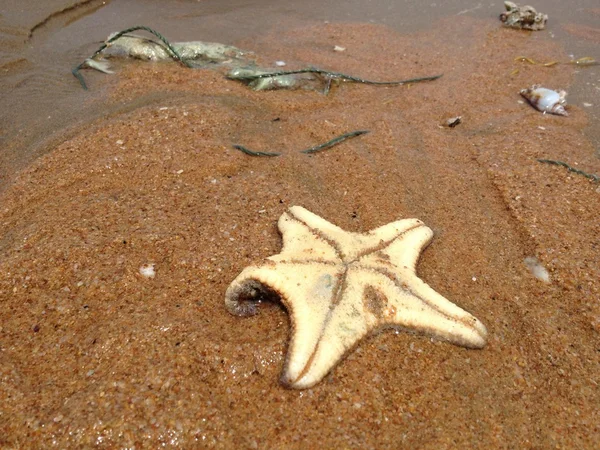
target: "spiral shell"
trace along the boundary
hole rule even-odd
[[[549,113],[564,116],[568,116],[568,114],[564,107],[566,104],[566,97],[567,93],[563,90],[558,92],[536,85],[535,85],[530,88],[521,90],[520,93],[530,104],[538,110],[544,113]]]

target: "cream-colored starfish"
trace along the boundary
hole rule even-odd
[[[293,206],[280,217],[278,225],[283,237],[282,253],[270,257],[260,266],[250,266],[243,270],[227,289],[225,303],[231,314],[247,316],[257,313],[257,301],[281,299],[291,318],[292,335],[282,379],[284,386],[301,389],[316,385],[369,331],[385,327],[399,327],[427,334],[468,348],[481,348],[486,344],[487,330],[476,318],[444,298],[416,276],[416,264],[422,250],[430,242],[433,232],[418,219],[406,219],[393,222],[365,233],[347,232],[301,207]]]

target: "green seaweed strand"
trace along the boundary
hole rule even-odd
[[[368,130],[357,130],[359,131],[354,131],[338,136],[335,138],[322,144],[300,151],[301,153],[308,154],[312,154],[332,147],[348,139],[365,134],[369,132]],[[270,152],[254,151],[247,148],[241,145],[235,144],[234,143],[233,148],[241,151],[246,154],[252,156],[264,156],[269,157],[280,156],[280,153]]]
[[[349,132],[335,138],[327,142],[301,151],[301,153],[308,154],[312,154],[332,147],[348,139],[365,134],[369,132],[368,130],[359,130],[357,131]]]
[[[376,81],[368,80],[353,76],[341,73],[328,71],[315,68],[306,68],[308,69],[303,69],[288,71],[283,71],[259,74],[235,76],[229,78],[240,80],[252,81],[257,79],[305,73],[315,73],[330,78],[337,78],[341,80],[373,85],[399,85],[418,82],[435,80],[443,76],[442,74],[438,75],[414,78],[396,81]]]
[[[600,182],[600,176],[594,174],[590,174],[575,168],[562,161],[543,159],[537,159],[538,162],[544,163],[561,166],[567,168],[571,172],[581,175],[595,182]]]
[[[191,64],[184,60],[182,57],[163,35],[156,31],[146,26],[134,26],[120,32],[103,43],[94,53],[89,59],[93,59],[113,42],[129,32],[140,30],[146,31],[152,34],[165,44],[165,46],[173,59],[182,63],[187,67],[192,67]],[[86,60],[73,69],[72,73],[79,81],[84,90],[88,90],[88,88],[83,77],[79,71],[85,66],[87,60]]]
[[[241,151],[246,154],[252,156],[258,156],[271,157],[278,156],[282,155],[280,153],[270,152],[255,151],[251,150],[246,147],[242,146],[243,145],[234,144],[233,147],[234,148]]]

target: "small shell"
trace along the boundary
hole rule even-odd
[[[142,265],[139,269],[139,273],[146,278],[154,278],[156,274],[154,267],[154,264],[145,264],[147,265]]]
[[[462,116],[457,116],[446,120],[445,125],[451,128],[453,128],[460,124],[462,121]]]
[[[543,113],[549,113],[564,116],[568,116],[568,114],[564,107],[566,104],[566,92],[562,90],[558,92],[544,88],[538,85],[535,85],[530,88],[521,90],[520,93],[530,104]]]

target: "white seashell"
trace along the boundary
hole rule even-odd
[[[446,120],[446,126],[453,128],[462,123],[462,116],[457,116]]]
[[[568,114],[564,107],[566,104],[566,92],[562,90],[558,92],[536,85],[535,85],[530,88],[521,90],[520,93],[530,104],[543,113],[549,113],[564,116],[568,116]]]
[[[524,258],[524,262],[528,269],[530,270],[534,277],[546,283],[550,283],[550,275],[547,270],[536,257],[531,256]]]
[[[139,273],[143,276],[147,278],[154,278],[156,273],[154,268],[154,264],[148,264],[141,266],[139,269]]]

